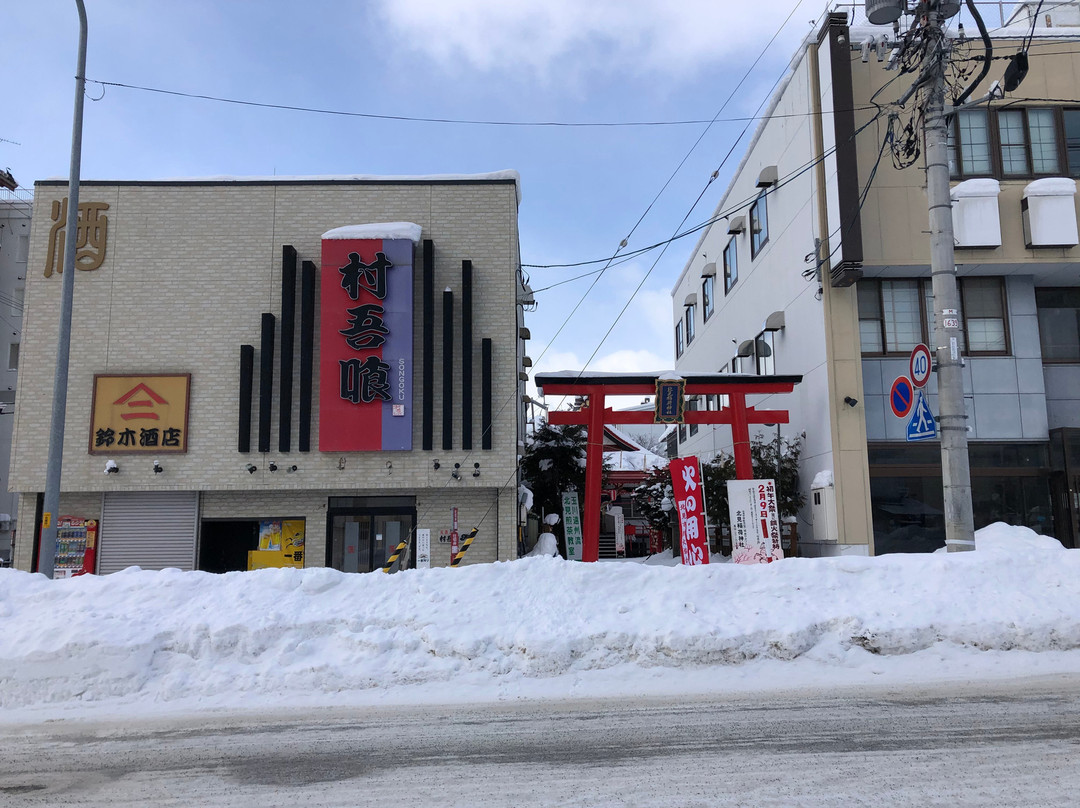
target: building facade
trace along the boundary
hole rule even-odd
[[[709,226],[702,235],[672,292],[678,371],[803,375],[789,403],[791,423],[782,427],[783,437],[803,441],[801,477],[809,501],[799,519],[800,546],[806,555],[926,551],[944,545],[940,447],[892,411],[893,380],[910,375],[909,356],[917,344],[934,345],[927,204],[916,103],[890,108],[918,75],[888,69],[897,44],[885,27],[850,27],[844,13],[833,13],[795,54]],[[964,330],[965,395],[976,529],[997,520],[1026,525],[1076,547],[1080,408],[1080,249],[1077,237],[1076,177],[1080,176],[1080,102],[1075,101],[1080,56],[1069,14],[1055,12],[1053,29],[1039,18],[1030,50],[1030,73],[1007,99],[965,109],[951,119],[950,148],[957,270]],[[679,453],[706,456],[731,449],[727,430],[681,428]],[[960,89],[978,71],[981,39],[962,41],[954,36],[951,59]],[[1027,23],[994,32],[995,54],[1014,54],[1030,29]],[[998,62],[970,97],[979,98],[1001,77],[1005,62]],[[937,412],[936,381],[932,372],[925,389],[930,411]],[[705,400],[692,406],[722,407],[723,401]]]
[[[22,189],[10,189],[0,187],[0,325],[3,329],[0,339],[0,469],[7,469],[10,461],[13,418],[17,376],[22,336],[22,314],[29,249],[30,227],[32,212],[32,194]],[[10,480],[5,480],[0,492],[0,565],[11,564],[12,550],[17,527],[17,497],[10,485]]]
[[[522,336],[517,218],[520,184],[515,172],[463,176],[284,178],[82,183],[60,511],[56,572],[175,567],[219,572],[269,566],[327,566],[356,573],[381,568],[402,540],[413,540],[402,562],[449,566],[452,533],[479,529],[461,564],[516,558],[518,545],[517,458],[522,421]],[[20,390],[15,409],[10,485],[18,492],[26,528],[41,525],[59,308],[67,182],[38,182],[29,252]],[[38,565],[37,541],[19,541],[14,564],[29,571]]]

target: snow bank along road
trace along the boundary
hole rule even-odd
[[[383,806],[392,805],[537,806],[794,806],[1075,806],[1080,787],[1080,675],[989,685],[775,693],[724,699],[652,699],[633,703],[592,700],[425,707],[399,707],[122,722],[68,721],[0,728],[0,803],[16,806],[291,806]]]
[[[466,567],[352,575],[322,568],[225,574],[137,570],[58,581],[11,570],[0,570],[0,722],[97,710],[152,711],[288,704],[349,705],[361,700],[445,701],[478,700],[538,695],[589,695],[672,691],[670,674],[697,675],[717,693],[748,686],[806,684],[811,673],[828,682],[867,680],[901,671],[915,682],[943,675],[989,675],[991,665],[1008,675],[1080,670],[1080,552],[1020,527],[980,530],[977,553],[787,560],[767,565],[649,566],[638,563],[579,564],[545,557]],[[608,677],[599,690],[584,688],[600,674]]]

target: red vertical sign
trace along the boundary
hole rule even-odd
[[[682,563],[688,565],[709,564],[709,552],[707,534],[705,526],[704,489],[699,463],[697,457],[674,458],[670,463],[671,480],[679,522],[681,546]]]

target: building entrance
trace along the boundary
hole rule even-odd
[[[328,557],[333,568],[345,572],[369,572],[381,569],[399,542],[411,536],[416,520],[415,501],[413,497],[385,497],[381,498],[330,498],[327,526]],[[413,567],[415,562],[410,552],[401,567]]]

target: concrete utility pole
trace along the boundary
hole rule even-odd
[[[83,0],[75,0],[80,20],[80,36],[77,61],[75,103],[70,166],[67,216],[65,230],[60,319],[53,394],[50,437],[43,508],[43,521],[38,570],[51,579],[54,575],[56,540],[66,415],[71,323],[72,318],[81,162],[81,150],[87,34],[87,20]]]
[[[949,552],[975,550],[967,429],[960,348],[962,333],[954,251],[954,239],[947,144],[948,124],[945,113],[945,74],[949,53],[949,43],[942,26],[943,18],[939,10],[942,0],[930,0],[923,5],[927,7],[926,36],[929,42],[923,76],[926,81],[924,115],[924,128],[931,251],[931,268],[934,308],[932,349],[937,360],[939,424],[942,459],[946,544]]]

